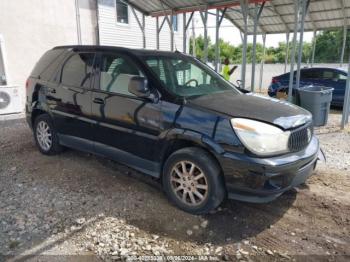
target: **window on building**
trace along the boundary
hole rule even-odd
[[[142,72],[139,69],[130,59],[116,55],[103,55],[102,59],[100,81],[100,88],[102,91],[106,91],[121,94],[127,95],[134,96],[133,94],[129,93],[128,88],[129,81],[132,76],[143,76]]]
[[[129,23],[128,16],[128,7],[127,3],[126,3],[122,0],[116,0],[116,4],[117,20],[118,23],[122,23],[127,24]]]
[[[173,15],[172,18],[172,23],[173,29],[174,31],[178,31],[178,19],[177,15]]]
[[[65,64],[62,70],[61,81],[62,84],[69,86],[79,87],[90,88],[90,81],[91,79],[94,60],[94,53],[80,53],[72,56]]]

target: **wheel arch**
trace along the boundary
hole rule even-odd
[[[37,102],[33,108],[31,112],[31,123],[33,128],[34,126],[35,120],[39,115],[46,114],[50,116],[52,120],[52,116],[49,112],[49,111],[44,108],[41,104],[42,103]]]
[[[177,129],[173,129],[167,133],[165,138],[166,142],[162,150],[161,157],[161,161],[160,178],[162,178],[164,171],[164,167],[165,163],[171,154],[181,149],[189,147],[197,147],[207,152],[217,164],[220,170],[220,174],[222,177],[225,184],[225,180],[222,167],[221,166],[217,155],[223,153],[224,149],[214,141],[212,139],[197,132],[193,131]]]

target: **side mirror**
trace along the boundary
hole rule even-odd
[[[146,78],[139,76],[132,76],[129,81],[128,87],[128,91],[138,97],[149,97],[150,95],[150,90],[148,86],[148,82]]]

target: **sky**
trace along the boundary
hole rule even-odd
[[[220,38],[236,46],[240,45],[242,43],[239,31],[232,23],[225,19],[224,19],[221,25],[219,33]],[[286,42],[286,34],[273,34],[275,35],[268,34],[266,38],[266,47],[277,47],[279,42]],[[211,39],[212,42],[215,42],[215,30],[216,16],[208,14],[208,35]],[[196,36],[203,35],[204,34],[203,25],[202,21],[199,14],[194,15],[195,32]],[[304,42],[311,42],[313,34],[312,32],[304,32]],[[253,36],[248,36],[248,42],[251,43],[253,42]],[[258,43],[262,43],[262,37],[258,35],[257,40]],[[189,32],[191,33],[193,29],[190,25]],[[290,36],[290,41],[292,38],[292,33]]]

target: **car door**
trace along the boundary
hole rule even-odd
[[[333,88],[332,100],[332,104],[335,105],[341,105],[343,101],[345,92],[345,88],[346,78],[345,76],[340,76],[338,72],[339,71],[337,71],[333,69],[325,69],[322,73],[322,82],[324,86]]]
[[[155,159],[158,152],[157,142],[160,131],[159,123],[160,119],[160,104],[157,99],[141,98],[137,97],[128,91],[128,81],[132,75],[147,77],[143,72],[139,65],[135,63],[133,59],[124,54],[114,53],[100,53],[99,57],[98,82],[98,89],[93,90],[92,101],[92,114],[97,123],[94,126],[94,149],[97,153],[111,158],[123,163],[127,164],[152,175],[157,175],[159,171],[159,165]]]
[[[347,74],[344,72],[336,70],[334,70],[334,76],[333,80],[334,84],[333,85],[334,89],[333,93],[332,102],[333,105],[342,106],[344,102],[345,91],[346,87]]]
[[[52,90],[50,88],[51,111],[54,117],[55,126],[59,134],[60,142],[65,145],[87,151],[92,151],[92,130],[91,107],[91,97],[92,93],[91,89],[94,67],[95,53],[91,52],[72,52],[64,62],[59,73],[59,83],[58,87]]]

